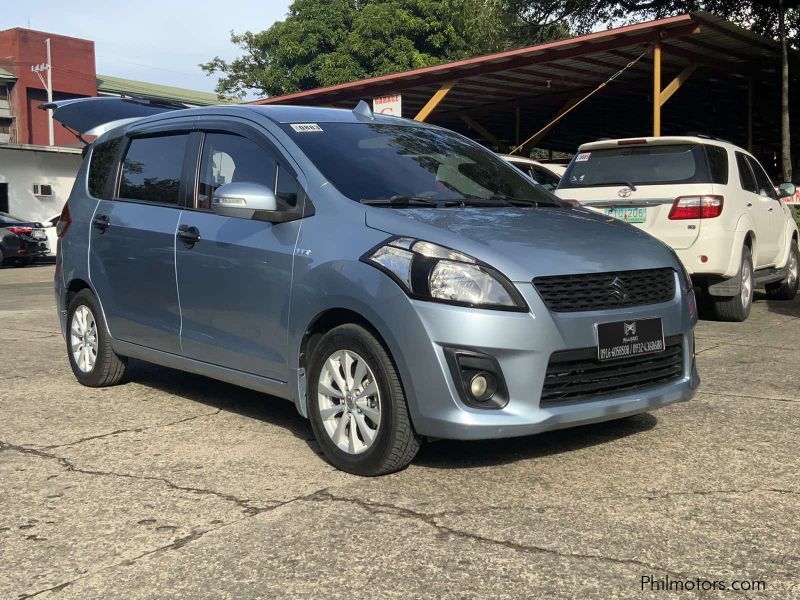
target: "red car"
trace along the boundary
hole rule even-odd
[[[11,216],[6,213],[0,212],[0,264],[10,264],[16,266],[26,266],[32,263],[34,259],[47,256],[49,252],[46,229],[42,223],[28,222]]]

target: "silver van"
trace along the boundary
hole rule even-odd
[[[215,378],[290,400],[310,423],[327,459],[338,468],[361,475],[378,475],[401,469],[413,459],[423,439],[481,439],[517,436],[624,417],[691,398],[700,381],[695,367],[693,333],[697,312],[691,282],[672,251],[650,236],[620,221],[566,204],[477,143],[442,128],[372,113],[363,102],[354,110],[282,106],[227,106],[184,110],[132,99],[95,98],[54,102],[55,118],[84,136],[101,134],[90,146],[60,220],[55,291],[72,371],[84,386],[107,386],[121,382],[129,357]]]

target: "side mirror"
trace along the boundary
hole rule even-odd
[[[782,198],[794,196],[797,191],[796,185],[792,183],[782,183],[778,189],[779,193],[779,197]]]
[[[259,213],[264,211],[273,212],[277,211],[277,200],[273,191],[263,185],[249,182],[235,182],[220,186],[214,193],[212,200],[212,209],[214,213],[222,216],[252,219]]]

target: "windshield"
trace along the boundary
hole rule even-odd
[[[576,155],[561,180],[559,188],[573,188],[609,185],[617,186],[630,185],[655,185],[701,183],[711,183],[707,160],[701,144],[674,144],[661,145],[609,148],[582,152]]]
[[[451,132],[434,128],[375,123],[323,123],[319,124],[286,124],[284,129],[322,173],[342,194],[356,201],[376,201],[407,198],[430,200],[433,206],[443,203],[464,201],[492,206],[509,201],[523,205],[545,204],[563,206],[557,197],[528,179],[485,148]]]

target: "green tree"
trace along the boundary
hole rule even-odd
[[[200,66],[209,75],[220,74],[216,90],[222,96],[241,97],[250,92],[263,96],[277,95],[405,70],[429,66],[443,62],[556,39],[589,29],[601,14],[589,0],[293,0],[285,19],[260,32],[231,33],[231,39],[242,51],[242,55],[229,62],[217,57]]]

